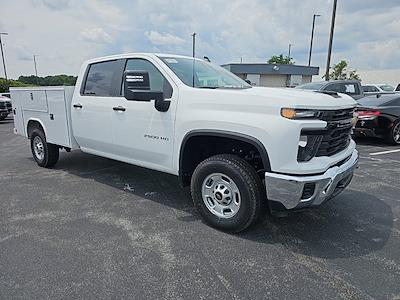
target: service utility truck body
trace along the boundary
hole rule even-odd
[[[193,201],[200,214],[209,225],[231,232],[239,232],[256,221],[264,204],[274,211],[290,211],[318,205],[336,196],[350,183],[358,158],[356,146],[351,137],[353,110],[356,104],[352,98],[343,94],[272,88],[253,87],[226,70],[203,60],[174,55],[137,53],[111,56],[90,60],[83,64],[75,87],[11,88],[14,111],[15,133],[30,138],[32,154],[39,166],[51,167],[56,164],[60,149],[81,151],[180,176],[182,185],[190,185]]]

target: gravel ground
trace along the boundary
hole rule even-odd
[[[266,215],[261,222],[250,230],[238,235],[225,234],[203,224],[193,207],[188,190],[179,188],[177,179],[173,176],[86,154],[79,151],[71,153],[61,152],[59,164],[53,169],[39,168],[33,161],[27,140],[12,133],[12,118],[0,122],[0,299],[26,298],[45,299],[67,298],[200,299],[250,299],[280,298],[295,299],[348,298],[357,299],[400,299],[400,152],[375,155],[370,154],[396,149],[375,140],[359,140],[360,163],[350,187],[338,197],[319,208],[284,218],[276,218]]]

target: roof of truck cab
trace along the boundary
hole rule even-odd
[[[113,60],[117,59],[134,57],[139,56],[144,56],[156,58],[162,57],[179,58],[185,58],[192,59],[192,57],[188,56],[172,54],[158,53],[151,53],[139,52],[137,53],[129,53],[119,54],[107,56],[100,57],[87,60],[86,63],[91,63],[103,61],[108,60]],[[203,59],[196,58],[196,60],[201,60]]]

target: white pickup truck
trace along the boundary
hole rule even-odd
[[[60,149],[81,151],[172,174],[179,176],[183,185],[190,185],[194,204],[205,221],[212,226],[231,232],[238,232],[245,229],[257,219],[264,204],[274,211],[292,210],[319,205],[340,193],[350,182],[358,160],[358,152],[351,136],[354,100],[347,95],[341,94],[284,89],[253,87],[226,70],[203,60],[180,56],[143,53],[118,55],[90,60],[83,64],[75,87],[13,88],[11,92],[14,108],[15,133],[29,138],[33,157],[39,166],[52,167],[57,163]]]

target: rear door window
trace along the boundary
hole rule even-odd
[[[85,84],[84,92],[83,93],[84,95],[105,97],[113,95],[113,83],[115,72],[119,70],[119,65],[117,60],[107,61],[98,63],[90,64]]]

